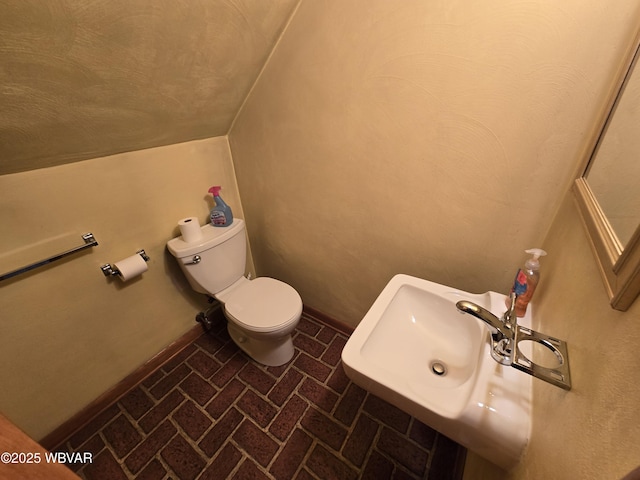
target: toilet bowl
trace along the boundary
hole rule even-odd
[[[229,227],[214,227],[208,224],[201,227],[202,238],[190,244],[180,237],[170,240],[166,246],[178,262],[194,291],[211,295],[222,303],[227,323],[227,329],[233,341],[248,355],[256,361],[267,366],[281,366],[292,359],[294,351],[291,335],[300,320],[302,309],[302,299],[295,289],[282,281],[267,277],[260,277],[250,280],[245,277],[246,251],[245,224],[242,219],[235,218]]]
[[[294,351],[291,334],[299,322],[302,311],[302,301],[295,289],[283,282],[267,277],[259,277],[251,281],[242,277],[240,286],[234,289],[227,297],[218,295],[214,296],[223,303],[229,333],[234,342],[256,361],[265,365],[276,366],[286,363],[293,357]]]

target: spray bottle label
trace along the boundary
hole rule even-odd
[[[210,220],[212,224],[218,226],[222,226],[226,225],[227,221],[224,212],[215,210],[211,212],[210,216]]]

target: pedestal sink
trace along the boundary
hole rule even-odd
[[[456,301],[469,300],[500,316],[505,311],[505,296],[494,292],[473,294],[407,275],[396,275],[386,286],[351,336],[342,352],[342,358],[346,374],[358,385],[412,415],[443,434],[506,470],[515,466],[529,438],[531,409],[531,377],[510,367],[501,366],[491,358],[488,329],[483,322],[457,311]],[[529,313],[518,321],[520,325],[530,326],[531,319]]]

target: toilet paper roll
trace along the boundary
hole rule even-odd
[[[199,241],[202,237],[202,232],[197,217],[189,217],[183,219],[178,222],[182,237],[185,242],[190,243]]]
[[[146,262],[138,253],[115,263],[115,267],[120,273],[119,278],[125,282],[132,278],[142,274],[149,269]]]

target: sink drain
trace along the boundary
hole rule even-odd
[[[443,376],[447,374],[447,369],[445,365],[441,362],[439,361],[435,361],[431,363],[431,369],[433,373],[439,376]]]

